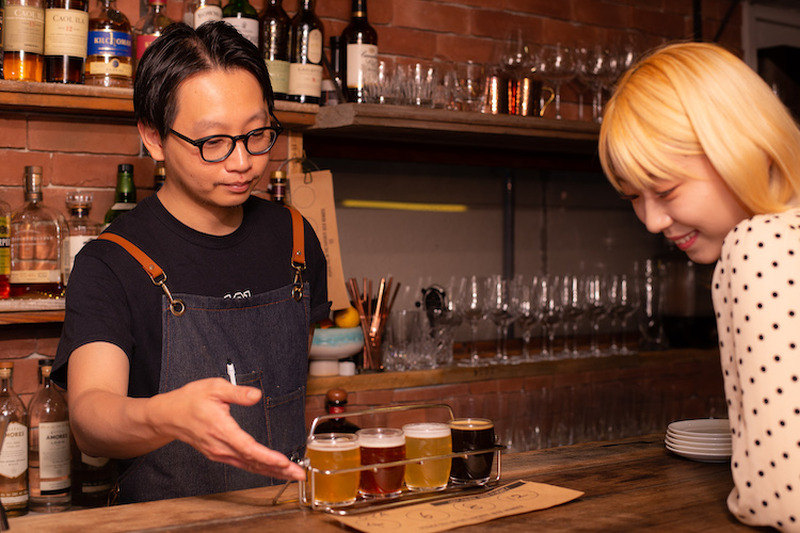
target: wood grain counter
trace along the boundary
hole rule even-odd
[[[482,533],[489,527],[498,527],[505,531],[697,531],[710,532],[753,531],[737,522],[727,510],[725,501],[732,487],[729,465],[693,462],[670,454],[663,446],[663,435],[649,435],[614,441],[598,442],[506,455],[503,460],[503,483],[520,479],[551,484],[583,491],[584,495],[577,500],[555,508],[500,519],[494,522],[459,528],[459,532]],[[74,511],[53,515],[24,516],[10,519],[11,531],[108,532],[131,531],[176,531],[241,532],[270,530],[288,533],[296,531],[331,532],[344,530],[332,517],[302,509],[295,503],[269,504],[278,488],[270,487],[214,495],[119,506],[110,508]],[[296,487],[291,487],[283,497],[296,497]]]

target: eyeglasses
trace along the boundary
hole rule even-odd
[[[194,140],[181,134],[170,128],[169,132],[184,141],[197,147],[203,160],[210,163],[220,162],[229,157],[234,150],[237,142],[241,140],[250,155],[261,155],[270,151],[283,129],[280,124],[274,121],[274,125],[255,129],[245,134],[236,136],[224,135],[213,135]]]

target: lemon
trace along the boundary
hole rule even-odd
[[[335,311],[334,314],[334,322],[337,327],[344,328],[357,327],[360,323],[360,317],[358,312],[354,307],[349,307],[344,309]]]

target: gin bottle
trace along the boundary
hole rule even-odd
[[[65,284],[69,283],[69,277],[74,264],[75,257],[85,243],[97,237],[102,230],[101,224],[90,219],[89,217],[93,199],[93,195],[89,192],[73,191],[66,194],[66,205],[70,212],[70,216],[67,220],[68,227],[67,258],[65,266]]]
[[[23,403],[12,387],[13,361],[1,361],[0,366],[0,431],[3,436],[2,446],[0,450],[0,502],[3,506],[7,515],[12,517],[28,513],[29,498],[28,485],[28,443],[27,414]]]
[[[257,47],[259,46],[259,22],[258,13],[254,7],[246,0],[231,0],[223,10],[223,16],[222,20],[232,25],[245,37],[249,40]]]
[[[67,510],[71,502],[71,455],[69,418],[67,405],[63,396],[52,386],[50,378],[51,366],[47,364],[41,366],[41,385],[30,404],[28,412],[30,511],[51,513]]]
[[[129,164],[118,164],[117,182],[114,203],[108,211],[105,216],[104,222],[106,226],[121,215],[134,208],[137,202],[136,195],[136,191],[133,179],[133,166]]]
[[[68,232],[66,220],[61,213],[45,205],[42,201],[42,166],[27,166],[25,170],[25,205],[12,213],[10,226],[11,256],[10,293],[11,297],[46,298],[60,297],[63,293],[63,270],[65,258],[65,245]]]

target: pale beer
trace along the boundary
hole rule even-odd
[[[358,437],[352,434],[313,434],[307,442],[306,455],[312,468],[317,470],[312,472],[311,477],[308,481],[310,494],[313,498],[316,505],[335,507],[348,505],[354,502],[358,493],[360,471],[325,474],[324,471],[331,471],[354,468],[358,468],[360,464],[360,453]]]
[[[451,431],[448,424],[440,423],[414,423],[403,425],[406,441],[406,459],[447,455],[451,453]],[[451,468],[451,462],[449,458],[424,461],[420,464],[412,463],[406,465],[405,478],[406,486],[411,490],[441,490],[447,487]]]

